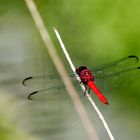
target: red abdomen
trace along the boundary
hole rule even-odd
[[[94,81],[88,81],[88,83],[87,84],[90,89],[92,89],[92,90],[104,104],[109,104],[106,98],[105,97],[100,91],[95,84]]]

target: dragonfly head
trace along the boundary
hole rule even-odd
[[[87,69],[87,67],[85,66],[81,66],[77,68],[76,69],[76,73],[79,75],[81,71]]]

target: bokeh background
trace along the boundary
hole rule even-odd
[[[27,77],[32,75],[53,74],[57,72],[47,51],[34,23],[27,7],[24,1],[14,0],[13,1],[7,0],[0,0],[0,140],[20,140],[24,139],[29,140],[82,140],[89,139],[77,113],[67,92],[64,93],[65,98],[58,97],[58,100],[53,100],[46,102],[38,102],[26,100],[28,95],[33,89],[24,87],[22,84],[22,80]],[[53,27],[57,28],[73,61],[76,66],[82,65],[86,65],[91,68],[102,64],[107,63],[132,54],[139,56],[140,52],[140,1],[136,0],[131,1],[131,0],[124,1],[118,0],[115,1],[111,0],[59,0],[34,0],[49,32],[52,40],[67,70],[70,71],[70,68],[61,50],[58,42],[53,31]],[[140,73],[138,72],[126,76],[133,80],[125,86],[108,91],[103,90],[111,105],[107,106],[103,105],[95,96],[94,100],[105,117],[114,135],[117,140],[140,140],[140,96],[139,79]],[[107,140],[109,139],[97,115],[86,98],[84,98],[81,89],[77,88],[79,95],[96,130],[98,135],[101,140]]]

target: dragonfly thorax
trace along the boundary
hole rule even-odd
[[[86,83],[87,85],[88,81],[93,81],[94,79],[94,78],[90,70],[86,69],[88,68],[84,66],[80,66],[79,68],[76,68],[76,72],[79,76],[81,80],[85,85]]]

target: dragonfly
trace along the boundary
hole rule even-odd
[[[93,93],[95,93],[102,103],[108,105],[109,103],[107,99],[100,90],[97,85],[96,82],[100,82],[113,79],[114,78],[118,80],[117,81],[121,80],[117,77],[119,77],[122,75],[127,75],[128,78],[131,71],[132,72],[139,72],[140,68],[140,66],[137,66],[137,64],[139,60],[138,56],[134,55],[130,55],[126,57],[124,57],[122,58],[112,62],[88,69],[86,66],[80,66],[76,68],[76,73],[80,78],[80,84],[82,84],[85,86],[85,90],[84,95],[86,94],[86,90],[90,95],[90,91],[91,89]],[[62,80],[61,80],[60,76],[56,74],[51,74],[53,75],[48,75],[32,76],[25,78],[22,82],[23,85],[25,86],[37,88],[37,90],[29,94],[28,97],[29,100],[33,100],[40,99],[40,97],[44,100],[52,100],[58,97],[59,90],[63,90],[65,87]],[[76,78],[76,75],[73,73],[68,73],[74,86],[79,85],[79,83]],[[44,86],[44,89],[40,89],[43,88]]]

